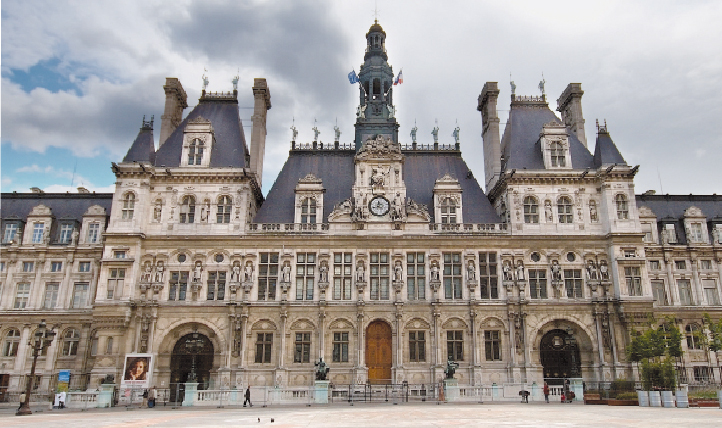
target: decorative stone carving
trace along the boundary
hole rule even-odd
[[[243,286],[244,291],[249,292],[253,285],[253,272],[254,268],[253,266],[253,262],[249,260],[244,266],[242,288]]]
[[[552,205],[550,200],[545,200],[544,205],[545,203],[545,217],[547,222],[552,223],[553,221],[553,214]]]
[[[600,277],[602,281],[608,281],[610,280],[609,271],[608,265],[606,260],[602,260],[599,264],[599,269]]]
[[[503,263],[502,267],[503,277],[503,281],[513,281],[514,279],[514,275],[512,271],[512,266],[511,261],[507,260],[506,259]]]
[[[519,281],[525,281],[525,271],[523,262],[520,260],[517,261],[516,272],[516,279]]]
[[[318,285],[320,291],[325,292],[329,285],[328,274],[329,266],[328,268],[328,263],[326,260],[322,260],[319,267],[319,280]]]
[[[163,278],[165,269],[162,261],[157,261],[155,269],[155,273],[153,281],[155,283],[163,283]]]
[[[382,135],[378,135],[375,139],[369,138],[364,142],[357,156],[385,156],[391,154],[401,154],[400,145],[394,143],[392,138]]]
[[[594,281],[598,280],[599,278],[598,269],[596,264],[595,261],[591,259],[587,261],[586,270],[587,276],[587,280]]]
[[[147,284],[152,282],[153,272],[152,262],[148,261],[144,264],[143,272],[141,275],[140,282],[143,283]]]

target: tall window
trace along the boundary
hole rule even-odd
[[[552,167],[565,167],[566,163],[566,158],[565,150],[562,144],[557,142],[553,142],[550,146],[551,163]]]
[[[582,278],[581,269],[564,269],[564,278],[566,293],[567,297],[571,299],[579,299],[583,298],[582,282]]]
[[[425,300],[425,253],[421,252],[409,252],[407,255],[407,278],[408,300]]]
[[[617,215],[618,219],[629,219],[628,204],[627,197],[622,194],[618,194],[615,198]]]
[[[524,222],[534,224],[539,223],[539,219],[538,202],[536,198],[532,196],[526,196],[524,199]]]
[[[30,292],[30,283],[18,283],[17,285],[16,296],[14,304],[14,309],[23,309],[27,306],[29,298]]]
[[[652,243],[653,241],[652,223],[643,223],[641,224],[644,235],[643,241],[646,243]]]
[[[681,306],[693,306],[693,301],[690,280],[686,279],[678,279],[677,282],[679,292],[680,302]]]
[[[675,263],[675,269],[678,270],[686,270],[686,261],[682,260],[676,260]]]
[[[71,305],[72,308],[78,308],[85,307],[87,304],[89,284],[87,283],[74,283],[73,299]]]
[[[278,262],[279,258],[278,253],[261,253],[260,256],[258,286],[258,300],[268,300],[272,301],[276,299],[276,291],[278,272]]]
[[[295,340],[294,363],[306,363],[310,362],[310,352],[311,340],[310,338],[311,334],[307,332],[301,333],[295,333]]]
[[[90,266],[91,266],[90,262],[86,261],[80,261],[78,265],[78,271],[82,273],[86,273],[90,272]]]
[[[87,237],[86,242],[90,244],[98,243],[100,223],[90,223],[88,224]]]
[[[188,195],[183,197],[182,202],[180,209],[180,223],[194,223],[195,215],[195,200],[194,196]]]
[[[61,227],[59,241],[60,244],[67,244],[70,242],[72,234],[74,227],[72,224],[64,223],[65,224],[61,224]]]
[[[2,244],[3,243],[7,244],[15,240],[17,234],[18,228],[18,224],[16,223],[7,223],[5,226],[3,238]]]
[[[484,332],[485,342],[485,351],[486,361],[501,361],[501,345],[500,332],[497,330],[488,330]]]
[[[38,244],[42,243],[45,226],[45,224],[40,222],[41,223],[35,223],[33,224],[33,228],[32,243],[34,244]]]
[[[218,198],[217,213],[217,223],[230,223],[232,204],[232,200],[230,196],[222,196]]]
[[[690,239],[692,242],[699,243],[703,243],[704,241],[702,228],[702,224],[698,222],[695,222],[690,224],[690,232],[691,234]]]
[[[444,264],[443,268],[445,297],[447,299],[462,299],[462,278],[461,253],[443,253]]]
[[[76,329],[69,329],[64,333],[63,337],[63,341],[62,356],[76,356],[78,351],[78,347],[80,339],[80,332]]]
[[[673,244],[677,243],[678,240],[677,237],[675,225],[672,223],[668,223],[664,225],[664,230],[666,234],[668,242],[668,243]]]
[[[315,253],[297,253],[296,272],[296,300],[305,300],[312,301],[314,296],[315,262],[316,264]]]
[[[109,270],[109,276],[107,288],[107,299],[110,300],[115,298],[116,299],[121,297],[124,284],[125,269],[117,268],[113,268]]]
[[[702,285],[708,305],[719,306],[720,302],[719,294],[717,290],[716,283],[714,279],[702,279]]]
[[[308,197],[303,199],[301,206],[301,223],[306,224],[310,223],[312,224],[316,223],[316,202],[315,198]]]
[[[463,330],[453,330],[451,331],[447,331],[447,359],[454,361],[463,361]]]
[[[480,299],[499,299],[499,294],[498,287],[497,254],[493,252],[479,252],[479,270],[480,292]]]
[[[51,261],[51,272],[57,273],[62,271],[62,262],[53,261],[52,263]]]
[[[425,331],[409,331],[409,362],[426,362],[425,353]]]
[[[352,254],[349,252],[345,253],[334,253],[334,279],[333,300],[350,300],[351,298],[353,268],[352,263]]]
[[[668,305],[668,300],[666,291],[664,281],[658,280],[651,281],[654,298],[658,305]]]
[[[440,208],[441,212],[441,223],[446,224],[453,224],[457,223],[456,209],[456,205],[454,199],[450,197],[447,197],[442,200]]]
[[[20,340],[20,331],[17,329],[10,329],[6,334],[3,349],[3,357],[15,357],[18,351]]]
[[[56,307],[58,294],[59,290],[59,283],[47,283],[46,285],[43,306],[44,309],[52,309]]]
[[[113,344],[114,340],[112,336],[110,336],[109,338],[108,336],[106,343],[106,347],[105,354],[108,355],[112,355],[113,353]]]
[[[258,333],[257,335],[256,348],[255,363],[271,363],[271,356],[273,341],[273,333]]]
[[[702,333],[698,324],[693,323],[691,324],[687,324],[685,328],[685,333],[686,337],[687,347],[690,350],[697,350],[702,349],[701,337],[700,336]]]
[[[177,300],[181,301],[186,300],[187,288],[189,276],[189,271],[175,271],[171,273],[169,283],[169,301]]]
[[[225,271],[208,271],[207,292],[207,300],[216,300],[220,301],[224,300],[225,295],[226,273]]]
[[[122,219],[129,220],[133,219],[134,212],[135,198],[135,193],[129,192],[124,196],[123,200],[122,215]]]
[[[661,265],[659,260],[650,260],[649,263],[650,270],[657,271],[658,271],[661,269]]]
[[[547,288],[546,269],[528,269],[529,279],[529,290],[531,299],[547,299]]]
[[[30,262],[26,261],[22,263],[22,271],[25,273],[33,272],[34,268],[34,262]]]
[[[333,349],[332,362],[348,362],[349,332],[334,332],[333,339]]]
[[[700,269],[703,270],[711,270],[712,268],[712,261],[710,260],[700,260]]]
[[[197,165],[201,165],[204,149],[204,142],[199,139],[195,139],[190,142],[188,153],[188,165],[190,166]]]
[[[559,223],[573,223],[573,209],[572,202],[570,198],[566,196],[562,196],[557,200],[558,215]]]
[[[641,275],[641,271],[639,267],[625,267],[624,269],[628,292],[630,296],[642,296]]]
[[[389,284],[390,280],[389,273],[389,253],[371,253],[370,262],[370,300],[389,300]]]

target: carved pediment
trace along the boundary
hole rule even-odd
[[[329,329],[332,330],[347,330],[354,329],[354,325],[352,323],[345,319],[337,319],[330,324]]]
[[[268,319],[261,319],[253,324],[251,328],[253,330],[276,330],[276,324],[272,321]]]
[[[106,211],[104,207],[97,205],[91,205],[84,214],[84,216],[106,216]]]
[[[421,318],[413,318],[406,323],[406,329],[421,329],[421,330],[430,328],[430,324],[425,320]]]
[[[656,214],[648,207],[646,206],[640,206],[638,210],[639,210],[639,217],[651,217],[656,218]]]
[[[291,324],[291,330],[313,330],[316,328],[315,327],[314,323],[309,320],[305,318],[304,318],[297,320]]]
[[[481,324],[482,328],[502,328],[504,327],[504,323],[499,318],[493,317],[489,317],[485,319],[484,319]]]
[[[305,177],[301,178],[298,182],[299,184],[303,183],[314,184],[321,184],[322,180],[318,178],[312,173],[308,173]]]
[[[687,217],[704,217],[704,215],[701,210],[701,209],[695,206],[691,206],[685,211],[684,216]]]
[[[189,120],[188,123],[191,124],[210,124],[211,122],[203,117],[199,115],[199,116]]]
[[[468,327],[467,326],[466,322],[461,319],[456,317],[452,317],[442,324],[442,328],[445,329],[465,329]]]
[[[52,210],[48,207],[44,205],[41,204],[34,207],[33,208],[29,215],[30,216],[52,216]]]
[[[373,139],[371,138],[367,139],[363,144],[357,156],[360,157],[370,156],[372,157],[394,155],[401,155],[401,149],[399,144],[394,143],[392,138],[383,135],[379,135]]]

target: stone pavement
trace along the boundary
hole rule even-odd
[[[580,404],[543,403],[443,404],[426,403],[388,404],[357,404],[353,406],[345,404],[321,405],[306,407],[201,408],[179,408],[131,409],[119,408],[82,411],[65,409],[39,412],[27,417],[15,417],[13,413],[4,409],[0,413],[0,427],[51,428],[130,428],[153,427],[242,427],[247,426],[344,428],[385,427],[401,428],[450,427],[599,427],[606,428],[629,427],[675,427],[722,427],[722,409],[714,408],[691,409],[587,406]]]

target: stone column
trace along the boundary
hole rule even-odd
[[[696,253],[693,252],[690,258],[690,261],[692,269],[692,284],[694,288],[695,292],[697,296],[696,302],[692,303],[697,305],[709,305],[710,303],[706,301],[706,296],[705,296],[701,285],[701,281],[699,277],[699,272],[697,264],[697,260]]]
[[[471,363],[470,384],[475,386],[476,382],[475,373],[477,369],[479,360],[479,350],[477,344],[476,319],[477,314],[475,310],[471,309],[469,313],[471,340],[472,351],[471,354]]]
[[[285,335],[286,327],[286,323],[288,314],[286,310],[282,310],[280,314],[281,325],[279,335],[280,333],[280,346],[278,349],[278,357],[277,368],[284,368],[284,357],[286,350],[286,333]]]
[[[602,381],[604,380],[604,368],[605,364],[604,353],[603,337],[602,324],[602,320],[600,319],[603,314],[599,313],[598,309],[594,308],[592,316],[594,317],[597,335],[598,356],[599,360],[599,380]]]
[[[140,348],[142,335],[142,316],[138,314],[136,314],[135,319],[136,324],[135,335],[135,339],[133,349],[132,353],[133,352],[140,352]]]
[[[318,329],[319,339],[318,344],[319,342],[319,357],[324,359],[325,355],[325,322],[326,314],[323,310],[319,310],[318,319],[319,317],[319,325]]]
[[[357,334],[358,338],[357,343],[357,367],[362,369],[365,365],[364,344],[365,339],[364,334],[364,312],[357,312]]]
[[[680,301],[678,296],[678,292],[675,281],[674,276],[671,265],[673,262],[666,253],[664,259],[667,273],[668,281],[668,293],[670,306],[679,306]]]
[[[157,308],[153,308],[148,332],[147,351],[149,353],[153,353],[155,348],[154,347],[154,340],[157,321]]]
[[[242,312],[241,317],[241,341],[239,353],[240,353],[240,367],[245,369],[246,365],[246,350],[247,336],[248,312]]]
[[[31,337],[33,324],[25,323],[22,329],[20,341],[18,345],[18,350],[17,355],[15,359],[15,369],[17,373],[24,374],[28,355],[31,351],[30,350],[29,342]],[[25,387],[23,384],[23,391]]]

